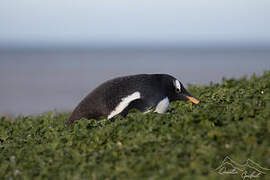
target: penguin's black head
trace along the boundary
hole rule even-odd
[[[199,100],[198,100],[194,97],[186,90],[181,82],[175,78],[171,76],[170,76],[163,79],[167,82],[164,83],[166,87],[165,87],[169,97],[170,101],[180,100],[187,101],[189,100],[196,104],[200,103],[199,102]]]

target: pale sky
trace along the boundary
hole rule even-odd
[[[71,44],[81,43],[94,44],[114,44],[153,43],[188,43],[192,44],[209,43],[270,43],[270,0],[170,0],[72,0],[1,0],[0,5],[0,45],[19,44],[44,44],[48,43]]]

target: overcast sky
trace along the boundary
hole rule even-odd
[[[0,45],[19,44],[44,44],[48,43],[71,44],[81,43],[94,44],[109,44],[126,43],[130,44],[143,43],[186,43],[195,44],[216,42],[221,43],[270,43],[270,0],[158,0],[50,0],[0,0]]]

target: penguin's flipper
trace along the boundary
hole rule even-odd
[[[110,112],[107,118],[110,119],[116,115],[117,115],[123,112],[132,102],[140,99],[141,97],[140,91],[139,93],[138,91],[133,93],[132,94],[125,97],[121,99],[121,100],[118,105],[114,108],[114,110]]]
[[[122,116],[126,116],[129,112],[130,110],[135,109],[136,109],[142,112],[146,113],[152,110],[152,109],[147,102],[142,99],[137,99],[133,101],[120,113]]]

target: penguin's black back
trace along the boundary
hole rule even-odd
[[[116,106],[121,102],[122,98],[126,97],[131,94],[135,92],[139,92],[141,96],[141,99],[146,99],[150,105],[154,105],[159,100],[166,97],[166,83],[167,83],[174,78],[170,75],[164,74],[138,74],[140,75],[135,75],[120,77],[107,81],[100,85],[96,88],[80,102],[78,106],[74,110],[69,118],[66,123],[68,125],[82,118],[92,119],[97,119],[102,116],[107,117]],[[138,108],[140,104],[140,99],[132,104],[134,105],[128,108]]]

